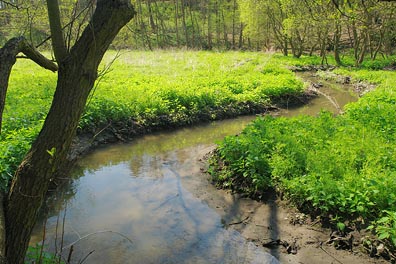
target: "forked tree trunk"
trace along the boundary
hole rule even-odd
[[[9,192],[5,210],[6,222],[6,256],[9,264],[20,264],[24,262],[24,258],[33,227],[36,221],[38,212],[48,188],[49,183],[57,169],[66,162],[66,156],[69,150],[88,96],[96,79],[98,66],[104,54],[114,38],[122,27],[134,16],[135,12],[129,0],[98,0],[96,9],[90,23],[72,49],[60,61],[57,57],[59,68],[57,85],[52,104],[42,129],[27,155],[19,167],[14,178]]]
[[[9,40],[0,51],[0,132],[1,134],[2,121],[2,117],[5,104],[6,95],[8,87],[8,83],[11,71],[12,68],[16,61],[16,56],[21,52],[25,54],[29,58],[34,61],[41,66],[52,71],[57,71],[57,65],[51,61],[47,59],[42,55],[31,45],[28,42],[24,37],[17,37]]]

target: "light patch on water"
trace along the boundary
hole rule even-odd
[[[276,259],[253,244],[245,240],[238,232],[224,229],[219,215],[205,203],[194,196],[188,189],[195,185],[188,184],[199,169],[197,161],[217,141],[228,135],[236,135],[255,117],[243,117],[165,133],[158,133],[142,137],[129,144],[107,146],[81,159],[74,173],[73,181],[67,182],[63,189],[48,199],[41,221],[38,222],[31,240],[32,245],[42,240],[43,219],[48,218],[46,227],[46,244],[48,249],[53,251],[60,248],[60,237],[63,215],[65,215],[64,246],[75,242],[72,260],[76,263],[92,252],[84,263],[248,263],[277,263]],[[293,115],[300,113],[316,114],[322,108],[327,108],[332,106],[322,97],[311,101],[309,108],[288,109],[283,115]],[[351,99],[344,93],[337,93],[340,106]],[[58,223],[58,237],[55,236]],[[55,248],[55,239],[58,243]]]

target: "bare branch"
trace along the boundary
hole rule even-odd
[[[18,11],[20,8],[20,6],[16,4],[12,3],[11,2],[2,0],[3,1],[0,1],[1,2],[3,2],[5,4],[17,9]]]
[[[52,37],[52,44],[56,60],[58,61],[58,63],[62,61],[67,57],[68,53],[65,43],[61,24],[60,17],[60,12],[59,7],[58,0],[47,0],[47,5],[48,15],[50,23],[50,29]]]
[[[54,72],[58,69],[57,65],[53,62],[49,60],[39,52],[31,45],[28,42],[24,37],[17,37],[9,40],[0,51],[0,115],[0,131],[1,133],[2,115],[4,109],[6,93],[7,92],[9,76],[10,76],[11,70],[16,61],[18,53],[22,52],[29,58],[44,68],[50,70]]]
[[[71,26],[74,22],[74,20],[78,19],[90,6],[88,5],[83,9],[70,21],[65,25],[62,27],[62,31],[66,29],[67,27],[71,27]],[[37,45],[36,44],[36,48],[38,48],[44,44],[45,43],[52,38],[52,35],[50,35]]]

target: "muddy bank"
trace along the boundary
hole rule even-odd
[[[382,259],[369,257],[361,244],[361,240],[365,235],[358,232],[352,232],[351,246],[351,250],[336,250],[337,239],[332,238],[332,230],[322,227],[319,221],[311,220],[308,216],[301,213],[285,201],[280,200],[274,193],[269,194],[263,201],[259,202],[230,191],[216,189],[211,182],[211,177],[205,172],[207,165],[204,158],[200,160],[201,170],[194,172],[195,177],[205,179],[205,181],[191,183],[189,188],[198,198],[203,200],[221,216],[223,224],[225,228],[237,230],[248,240],[254,242],[257,246],[265,248],[265,250],[274,256],[282,263],[322,264],[335,263],[355,264],[368,263],[389,263]]]
[[[213,145],[201,148],[188,148],[178,152],[180,141],[191,141],[187,146],[198,144],[212,144],[215,140],[208,136],[211,132],[220,138],[229,133],[229,128],[220,131],[218,127],[210,132],[205,130],[193,135],[190,129],[185,129],[190,136],[188,140],[178,134],[170,141],[160,135],[145,136],[139,147],[133,150],[133,158],[118,157],[120,151],[116,148],[105,154],[92,154],[98,156],[105,165],[89,165],[85,176],[76,181],[78,185],[98,171],[98,176],[93,177],[82,190],[72,186],[73,196],[77,197],[70,200],[78,202],[83,193],[88,193],[88,205],[81,206],[77,211],[83,211],[81,228],[73,221],[73,229],[83,230],[88,224],[87,218],[91,216],[98,219],[87,227],[90,232],[103,229],[103,223],[121,225],[120,233],[133,232],[129,229],[139,229],[149,232],[158,228],[161,234],[164,222],[172,225],[163,238],[154,233],[155,245],[161,241],[169,243],[169,233],[179,232],[169,216],[185,213],[186,215],[174,221],[179,226],[194,224],[195,229],[212,229],[203,236],[193,236],[193,232],[183,230],[186,241],[204,249],[211,244],[212,237],[223,237],[218,243],[220,251],[226,249],[232,251],[234,246],[245,242],[236,237],[234,232],[213,231],[219,224],[227,230],[237,230],[244,238],[258,246],[250,254],[257,254],[256,249],[264,250],[276,257],[283,263],[386,263],[381,260],[371,259],[362,253],[358,245],[360,234],[356,234],[352,244],[352,251],[336,251],[330,240],[330,230],[324,229],[283,202],[276,199],[274,195],[269,197],[263,204],[239,195],[216,189],[211,183],[209,175],[205,173],[206,163],[200,158],[213,149]],[[151,128],[140,127],[139,133],[131,133],[129,129],[138,130],[119,124],[110,124],[93,133],[82,136],[75,143],[75,158],[96,146],[111,142],[128,141],[137,135],[149,132]],[[123,189],[119,191],[93,193],[90,185],[116,185],[119,174],[126,174],[128,178],[142,178],[143,182],[141,186],[132,188],[132,193],[148,187],[149,192],[128,200],[133,209],[122,209],[121,203],[132,194]],[[212,216],[215,220],[203,220],[194,214],[202,210],[202,203],[215,211],[221,217],[217,224],[217,216]],[[161,193],[161,186],[156,182],[173,181],[177,182],[175,193]],[[154,216],[139,217],[138,223],[127,222],[136,216],[137,212],[144,212],[156,202]],[[128,169],[114,170],[106,167],[119,164],[127,163]],[[99,248],[103,245],[98,242],[88,241],[80,248],[85,249],[93,245]],[[183,203],[191,199],[198,199],[194,203],[198,208],[190,208]],[[146,198],[149,205],[144,209],[135,199]],[[159,179],[154,182],[145,178],[157,173],[160,171]],[[100,211],[90,208],[105,202],[107,207]],[[285,109],[285,115],[298,114],[300,110]],[[134,254],[140,254],[134,246],[123,245]],[[191,250],[178,241],[175,246],[185,249],[187,255]],[[157,244],[165,256],[169,246]],[[250,258],[241,251],[252,248],[243,246],[238,249],[245,259]],[[175,202],[183,205],[180,210],[169,207]],[[115,179],[104,183],[100,180],[108,175]],[[182,187],[189,191],[193,197],[180,190]],[[165,152],[167,154],[152,155],[158,151]],[[154,138],[158,140],[150,146],[149,142]],[[141,228],[135,226],[140,223],[146,224]],[[121,184],[120,188],[126,188],[129,184]],[[100,196],[104,200],[96,201],[96,196]],[[72,213],[70,222],[77,218]],[[68,239],[73,241],[73,235],[68,234]],[[147,222],[152,222],[153,228],[147,226]],[[140,139],[133,142],[129,147],[134,146]],[[172,191],[173,185],[164,188]],[[178,222],[186,217],[188,222]],[[228,240],[235,244],[229,247]],[[146,253],[150,256],[152,248]],[[121,194],[124,196],[117,198],[116,196]],[[188,153],[188,159],[183,158]],[[159,214],[164,214],[164,220]],[[134,155],[141,155],[138,159]],[[207,239],[206,234],[211,235]],[[101,260],[100,256],[95,260]],[[205,245],[201,245],[202,240]]]

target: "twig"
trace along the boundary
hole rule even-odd
[[[335,257],[333,256],[327,251],[322,247],[322,244],[320,244],[320,249],[324,251],[325,253],[331,257],[336,261],[341,264],[345,264],[339,260]]]
[[[40,251],[38,262],[39,263],[43,262],[42,261],[43,252],[44,246],[46,235],[46,229],[47,221],[48,217],[47,216],[44,222],[43,229],[43,237],[41,246]]]
[[[160,208],[173,199],[178,197],[179,196],[178,192],[177,194],[168,198],[158,206],[153,210],[156,210]]]
[[[240,221],[227,224],[227,226],[236,225],[244,223],[245,221],[249,219],[249,216],[247,216],[247,217]]]
[[[341,108],[334,98],[333,98],[327,94],[322,92],[318,89],[314,88],[316,87],[311,86],[310,89],[315,92],[323,96],[330,101],[340,114],[344,113],[343,112]]]
[[[62,31],[72,24],[73,23],[75,23],[73,22],[91,6],[89,5],[87,6],[80,11],[79,14],[78,14],[73,18],[74,19],[68,22],[70,23],[68,23],[62,27]],[[38,48],[44,44],[45,43],[52,38],[52,35],[50,35],[37,45],[36,44],[36,48]]]
[[[22,193],[21,188],[19,188],[19,190],[18,190],[20,195],[24,197],[31,198],[40,198],[40,196],[39,195],[33,196]]]
[[[87,234],[87,235],[81,237],[77,240],[62,248],[64,249],[68,248],[76,244],[82,240],[83,240],[91,236],[104,233],[113,233],[118,235],[122,237],[132,244],[133,244],[132,240],[126,236],[121,233],[114,231],[109,230],[105,230],[103,231],[99,231]]]
[[[78,236],[78,239],[81,239],[81,235],[78,233],[79,232],[72,227],[74,226],[70,226],[70,227],[74,233]]]
[[[93,250],[87,254],[79,263],[79,264],[83,264],[81,263],[85,262],[85,260],[96,250]]]
[[[57,244],[58,246],[57,240],[58,242],[58,232],[59,222],[60,214],[58,214],[57,217],[55,232],[55,242],[54,240],[55,248],[55,252],[58,252],[58,248]]]
[[[112,124],[111,120],[107,125],[98,132],[92,137],[91,142],[93,142],[97,136],[101,133],[106,129],[111,126],[111,122]]]
[[[116,54],[112,60],[104,67],[104,69],[99,72],[96,80],[95,85],[93,88],[87,103],[86,102],[86,107],[88,107],[91,102],[97,88],[102,79],[105,75],[111,71],[111,68],[114,63],[121,55],[119,49]]]
[[[73,251],[74,247],[75,246],[71,246],[69,252],[68,256],[67,261],[66,263],[70,263]]]
[[[63,214],[62,228],[61,243],[60,248],[61,246],[60,253],[62,256],[64,242],[64,238],[65,224],[65,220],[67,212],[67,202],[65,205],[64,216]]]
[[[22,7],[18,6],[20,5],[14,4],[13,3],[8,1],[3,0],[0,2],[4,2],[3,3],[17,9],[18,10]]]

